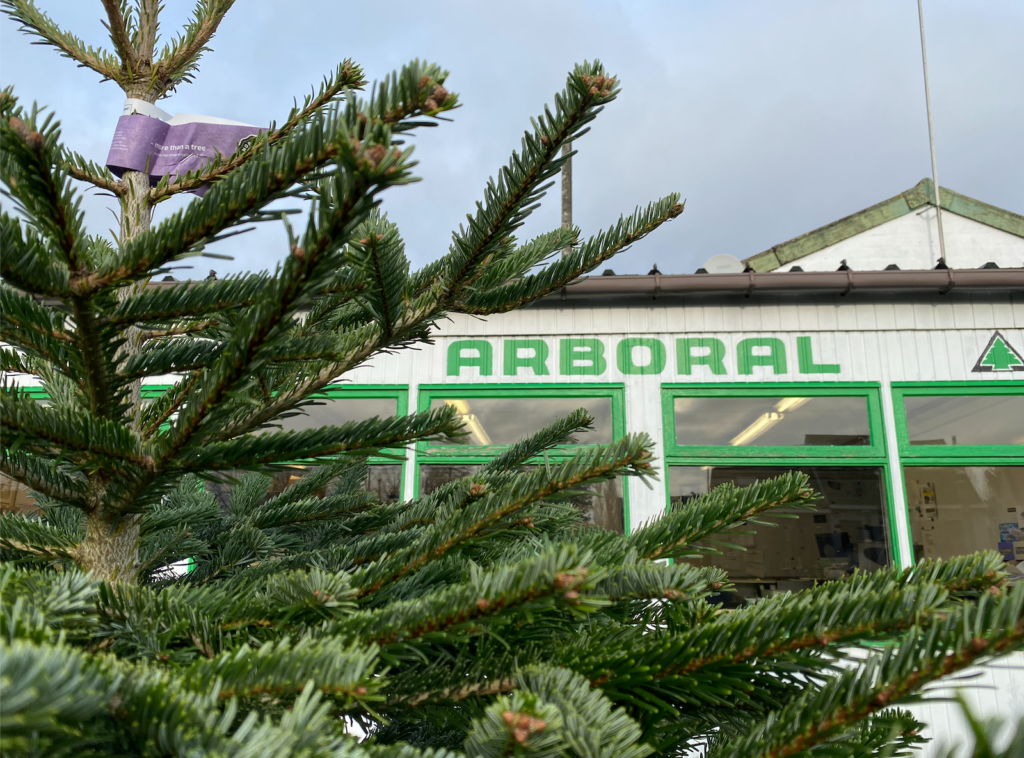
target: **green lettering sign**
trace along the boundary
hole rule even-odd
[[[504,343],[504,374],[508,376],[517,376],[519,367],[531,368],[535,376],[548,376],[549,372],[546,363],[548,356],[548,347],[545,341],[541,339],[506,339]],[[533,354],[529,356],[519,356],[519,350],[532,350]]]
[[[677,373],[685,375],[691,375],[693,365],[705,365],[710,367],[712,374],[724,376],[727,372],[724,364],[725,348],[724,343],[718,338],[681,338],[676,340],[677,362]],[[702,350],[707,349],[707,354],[698,355],[694,354],[694,350]]]
[[[840,373],[841,369],[840,364],[819,364],[815,363],[812,350],[811,338],[807,336],[797,337],[797,350],[799,370],[801,374],[833,374]]]
[[[590,338],[565,338],[560,341],[560,373],[565,376],[600,375],[606,371],[606,362],[604,356],[604,345],[601,340]]]
[[[620,341],[617,348],[617,364],[620,371],[624,374],[636,375],[653,374],[659,374],[663,371],[666,361],[666,353],[664,345],[660,340],[653,338],[637,337],[639,338],[627,338]],[[644,347],[650,350],[650,361],[645,365],[635,364],[633,355],[635,347]]]
[[[481,376],[488,376],[492,375],[493,356],[491,343],[486,340],[459,340],[453,342],[449,345],[447,359],[447,376],[459,377],[462,367],[477,367]],[[463,351],[477,350],[477,355],[466,355]]]
[[[751,375],[755,366],[771,366],[775,375],[787,373],[787,362],[784,342],[777,338],[763,337],[765,338],[749,338],[741,340],[737,346],[737,362],[739,375]],[[768,352],[764,354],[754,354],[754,348],[767,348]]]

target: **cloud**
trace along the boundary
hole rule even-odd
[[[714,253],[748,256],[905,190],[930,173],[915,6],[878,0],[844,4],[791,0],[784,3],[587,1],[497,3],[439,2],[427,6],[403,0],[386,6],[308,0],[287,6],[268,0],[252,0],[232,10],[202,63],[198,79],[161,104],[166,110],[203,113],[260,124],[279,118],[344,57],[359,62],[371,78],[379,78],[414,56],[434,60],[453,71],[449,83],[465,103],[452,122],[416,136],[419,184],[389,191],[384,207],[402,229],[413,265],[422,265],[446,251],[452,230],[473,210],[485,183],[518,147],[522,132],[561,86],[573,62],[598,57],[622,80],[625,89],[579,144],[574,164],[576,221],[587,234],[614,223],[619,214],[675,190],[688,199],[685,215],[610,263],[618,273],[644,273],[655,261],[663,272],[691,272]],[[965,5],[946,0],[926,6],[941,184],[1010,210],[1024,211],[1024,155],[1019,148],[1024,86],[1024,7],[1012,0]],[[113,83],[98,85],[95,75],[28,41],[6,17],[0,24],[2,83],[57,110],[69,145],[93,160],[102,161],[124,96]],[[198,261],[193,274],[271,268],[283,255],[285,235],[279,225],[268,226],[218,245],[235,261]],[[104,32],[92,4],[59,3],[50,12],[91,44],[104,44]],[[519,235],[525,239],[559,224],[557,187]],[[85,205],[94,232],[113,226],[103,198],[93,195]],[[192,3],[168,2],[165,36],[186,18]],[[161,205],[157,218],[189,202],[186,198]]]

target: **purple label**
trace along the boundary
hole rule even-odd
[[[265,130],[258,127],[194,122],[172,125],[158,119],[140,115],[127,115],[119,118],[106,163],[108,168],[119,177],[127,170],[147,172],[154,186],[163,176],[170,176],[172,181],[183,174],[200,169],[219,154],[225,157],[232,155],[251,137]]]

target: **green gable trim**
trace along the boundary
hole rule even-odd
[[[827,225],[775,246],[744,260],[757,272],[770,271],[875,227],[928,205],[935,205],[932,180],[926,177],[914,187],[901,194]],[[1024,237],[1024,216],[985,203],[944,188],[940,188],[940,200],[942,209],[1019,237]]]

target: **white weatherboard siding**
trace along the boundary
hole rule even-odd
[[[894,263],[904,270],[933,269],[941,256],[934,207],[930,206],[925,210],[904,215],[783,265],[776,270],[788,271],[791,266],[798,265],[805,271],[835,271],[844,259],[852,269],[860,271],[882,270]],[[1020,237],[948,211],[943,211],[943,227],[948,266],[957,269],[977,268],[992,261],[1002,268],[1018,268],[1024,266],[1024,238]]]

